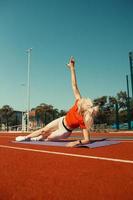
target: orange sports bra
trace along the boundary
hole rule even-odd
[[[81,116],[78,112],[78,107],[77,105],[78,101],[77,99],[73,107],[71,108],[70,109],[66,115],[65,119],[68,126],[73,129],[80,127],[82,129],[86,129],[83,119],[82,114]]]

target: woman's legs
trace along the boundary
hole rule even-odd
[[[63,117],[59,119],[58,124],[58,129],[52,132],[47,138],[47,139],[44,140],[47,141],[59,141],[57,140],[68,138],[71,134],[71,132],[68,132],[65,127],[64,127],[62,122],[63,118]]]
[[[65,131],[63,130],[57,130],[53,132],[44,140],[47,141],[57,141],[61,139],[65,139],[69,137],[71,134],[71,132],[66,132],[66,129]]]
[[[55,120],[54,120],[45,126],[45,127],[33,132],[27,136],[27,139],[39,136],[39,135],[43,135],[44,138],[47,133],[49,136],[50,133],[55,131],[59,129],[59,124],[60,118],[59,118]]]
[[[43,128],[33,132],[33,133],[30,134],[26,136],[19,136],[16,138],[16,142],[17,141],[21,142],[19,141],[31,140],[38,141],[44,139],[46,140],[44,141],[48,141],[48,140],[52,141],[56,141],[62,139],[64,139],[70,136],[71,132],[68,132],[65,128],[62,123],[63,117],[61,117],[53,121],[47,125]]]
[[[19,141],[31,140],[33,138],[36,140],[43,140],[41,139],[48,137],[46,136],[53,132],[59,129],[59,121],[63,120],[61,119],[63,118],[59,118],[51,122],[47,125],[45,127],[33,132],[30,134],[26,136],[20,136],[16,137],[16,141],[17,141],[21,142]]]

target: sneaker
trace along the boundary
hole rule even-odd
[[[33,141],[42,141],[43,140],[43,136],[41,134],[40,136],[34,137],[29,140]]]
[[[18,136],[18,138],[17,136],[15,140],[19,142],[24,141],[26,141],[30,139],[25,136]]]

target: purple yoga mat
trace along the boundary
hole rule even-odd
[[[42,141],[30,141],[16,142],[15,140],[15,143],[30,144],[39,145],[52,146],[56,146],[65,147],[68,142],[69,141],[60,141],[56,142],[50,141],[46,142]],[[120,143],[119,141],[103,140],[105,141],[96,141],[89,144],[83,145],[79,145],[76,147],[82,147],[95,148],[100,147],[107,146]]]

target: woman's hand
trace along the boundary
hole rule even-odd
[[[66,65],[71,69],[72,67],[73,69],[75,65],[75,61],[73,57],[71,57],[69,63]]]

